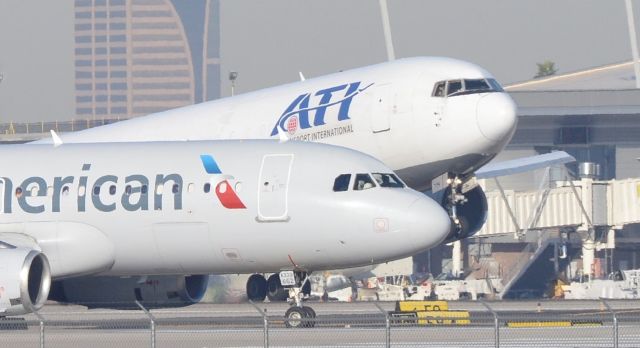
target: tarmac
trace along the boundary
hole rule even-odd
[[[181,308],[152,309],[149,315],[139,309],[121,310],[102,308],[89,309],[75,305],[46,305],[38,314],[44,319],[42,329],[37,315],[30,314],[18,319],[0,320],[0,347],[37,347],[43,334],[45,347],[182,347],[264,347],[265,343],[272,347],[385,347],[389,336],[390,347],[496,347],[496,339],[501,347],[614,347],[616,332],[619,347],[640,347],[640,300],[617,300],[604,303],[599,301],[542,301],[448,302],[449,310],[469,311],[470,323],[462,325],[431,324],[427,325],[391,319],[387,327],[388,314],[396,308],[394,302],[308,303],[318,314],[313,328],[285,328],[283,315],[289,305],[285,303],[198,304]],[[528,327],[507,327],[508,322],[526,323]],[[565,326],[569,320],[579,324]],[[618,329],[614,324],[614,313]]]

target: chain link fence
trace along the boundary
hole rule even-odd
[[[623,301],[465,302],[449,302],[449,312],[398,312],[395,303],[388,302],[348,303],[309,303],[317,313],[316,318],[290,319],[303,321],[299,328],[288,328],[284,314],[290,305],[272,303],[223,305],[201,304],[183,308],[157,309],[148,310],[144,305],[127,310],[87,309],[77,306],[48,305],[38,313],[18,318],[5,318],[0,321],[0,346],[13,347],[182,347],[461,347],[640,347],[640,300]]]

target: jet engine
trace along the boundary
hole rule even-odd
[[[11,315],[21,315],[39,310],[44,304],[48,297],[51,284],[51,277],[49,261],[45,255],[39,251],[30,248],[18,247],[0,242],[0,316]]]
[[[483,190],[480,186],[476,186],[464,192],[461,189],[461,185],[456,186],[450,185],[445,188],[435,193],[428,191],[425,193],[440,204],[449,214],[452,220],[450,233],[442,243],[448,243],[466,238],[471,236],[478,232],[483,226],[486,220],[488,207],[487,200]]]
[[[84,305],[93,308],[137,308],[135,301],[142,303],[148,308],[171,307],[178,307],[190,305],[199,302],[203,297],[207,289],[209,279],[209,275],[192,275],[188,276],[165,276],[121,277],[104,276],[72,278],[54,282],[51,296],[53,300]]]

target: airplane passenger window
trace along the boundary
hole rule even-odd
[[[62,194],[65,196],[69,194],[70,189],[69,186],[64,186],[62,190]]]
[[[204,193],[209,193],[211,188],[211,184],[209,183],[205,183],[203,189]]]
[[[15,194],[17,198],[20,198],[22,195],[23,191],[21,187],[17,187],[15,191]]]
[[[142,185],[141,188],[141,194],[147,194],[148,190],[147,185]]]
[[[449,81],[448,83],[447,94],[448,96],[453,94],[462,90],[462,81],[458,80],[453,80],[455,81]]]
[[[373,178],[374,178],[380,187],[400,188],[404,188],[405,186],[398,178],[395,174],[389,173],[372,173]]]
[[[93,194],[96,196],[98,196],[100,193],[100,186],[95,186],[93,190]]]
[[[445,91],[446,81],[440,81],[442,82],[437,82],[434,87],[434,89],[432,93],[432,96],[437,97],[444,97],[445,93]]]
[[[350,174],[342,174],[337,177],[336,178],[334,182],[333,189],[334,192],[338,192],[347,191],[348,189],[351,176]]]
[[[84,186],[79,186],[78,189],[78,196],[81,197],[85,196],[86,191],[86,187]]]
[[[364,190],[369,189],[375,187],[375,185],[372,179],[369,174],[357,174],[355,180],[353,189],[357,191],[360,190]]]
[[[111,195],[115,195],[116,191],[116,187],[115,185],[111,185],[109,188],[109,194]]]
[[[130,195],[132,193],[132,189],[131,185],[127,185],[125,188],[125,193],[126,195]]]
[[[176,194],[179,193],[180,189],[180,188],[179,184],[174,184],[172,187],[172,193]]]

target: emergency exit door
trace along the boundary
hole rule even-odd
[[[263,221],[284,221],[288,220],[288,193],[289,183],[293,158],[293,154],[275,154],[271,155],[264,155],[259,176],[260,178],[258,190],[258,220]]]

